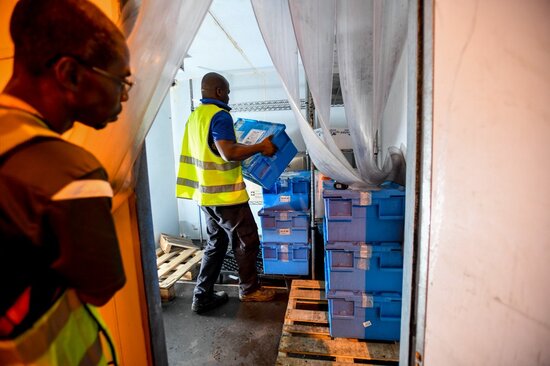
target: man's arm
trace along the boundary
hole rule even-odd
[[[125,283],[125,278],[122,261],[115,229],[110,210],[110,199],[103,197],[95,198],[71,199],[57,202],[50,213],[51,229],[58,234],[59,250],[59,258],[53,263],[52,268],[66,280],[69,287],[75,289],[81,301],[97,306],[103,306]]]
[[[227,161],[242,161],[257,153],[261,153],[266,156],[273,156],[278,148],[273,144],[272,139],[273,136],[269,136],[257,144],[247,145],[228,140],[215,140],[214,143],[222,158]]]

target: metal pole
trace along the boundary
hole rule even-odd
[[[199,206],[198,207],[199,228],[199,235],[201,247],[203,244],[203,238],[202,217],[202,212]],[[192,79],[189,79],[189,88],[190,102],[190,106],[191,114],[194,110],[193,91],[193,86]]]
[[[316,258],[316,241],[315,237],[316,232],[315,213],[315,167],[308,154],[308,162],[310,173],[310,225],[311,247],[311,277],[314,281],[316,278],[315,270]],[[306,83],[307,100],[306,105],[306,113],[308,121],[312,127],[315,127],[315,108],[310,90],[308,84]]]

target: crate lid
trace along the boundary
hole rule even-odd
[[[306,180],[310,181],[311,175],[310,171],[306,170],[302,170],[300,171],[286,171],[282,173],[279,179],[282,180],[282,179],[299,180]]]
[[[274,210],[262,208],[258,213],[259,216],[262,216],[273,217],[280,220],[287,220],[290,218],[292,218],[300,216],[308,216],[309,218],[309,214],[307,211],[285,210]]]
[[[355,302],[355,306],[367,308],[368,307],[373,307],[375,303],[400,302],[402,297],[400,293],[388,292],[374,292],[374,293],[352,290],[329,290],[326,294],[327,299],[343,299],[347,301],[351,301]]]
[[[323,198],[344,199],[359,199],[360,201],[366,203],[360,203],[360,205],[367,205],[371,202],[380,199],[384,199],[397,196],[404,197],[405,195],[405,191],[404,187],[396,185],[391,185],[383,186],[376,190],[363,190],[365,191],[348,189],[335,189],[333,180],[323,181]]]
[[[359,252],[382,253],[397,251],[402,252],[402,244],[399,242],[375,242],[371,243],[359,242],[325,242],[325,250],[339,250]]]
[[[264,138],[268,136],[277,134],[286,129],[284,124],[269,122],[247,119],[239,118],[234,124],[234,128],[236,133],[237,141],[244,144],[255,144],[259,142]]]
[[[291,247],[296,249],[300,249],[304,248],[309,249],[311,244],[307,243],[287,242],[261,242],[262,247],[269,247],[271,248],[285,246]]]

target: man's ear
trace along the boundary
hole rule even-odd
[[[65,88],[72,91],[76,91],[80,83],[81,77],[81,69],[78,64],[75,60],[69,57],[62,57],[54,64],[53,68],[57,81]]]

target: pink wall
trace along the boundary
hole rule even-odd
[[[432,213],[428,282],[425,356],[425,365],[436,366],[471,365],[550,365],[550,39],[550,1],[436,0],[434,8],[434,99]]]

